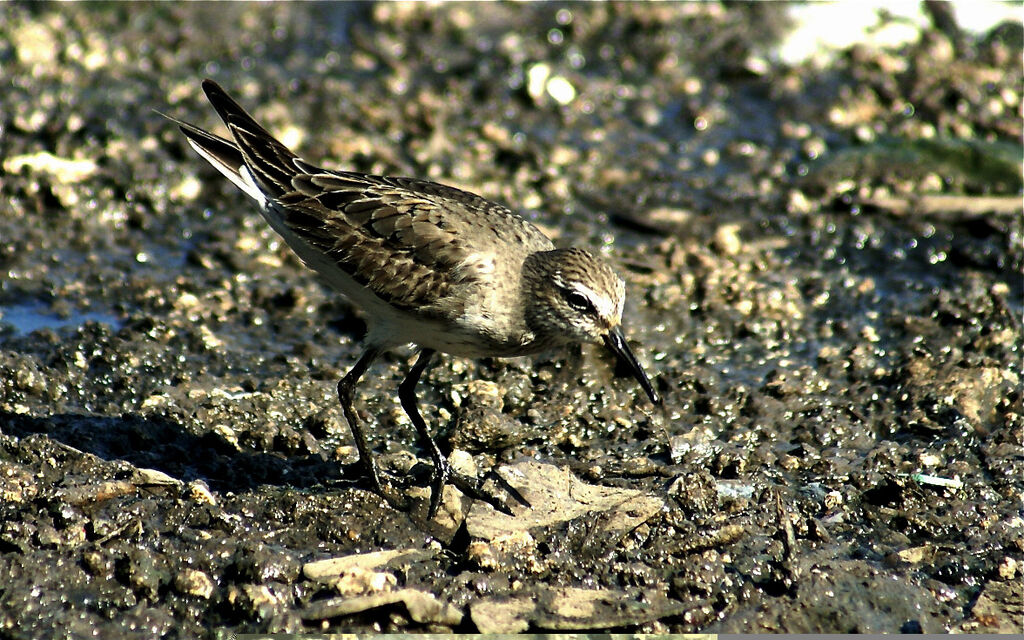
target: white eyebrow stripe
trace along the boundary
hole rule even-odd
[[[572,290],[586,297],[593,305],[597,311],[599,316],[604,319],[615,319],[620,317],[621,310],[617,311],[616,306],[611,299],[598,293],[581,282],[572,282],[569,286]]]

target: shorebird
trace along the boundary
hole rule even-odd
[[[508,357],[532,354],[574,342],[603,343],[629,370],[653,403],[661,403],[658,394],[628,345],[621,326],[625,283],[605,261],[581,248],[558,248],[536,227],[503,206],[463,190],[415,178],[374,175],[321,168],[300,158],[261,126],[214,81],[206,79],[201,86],[229,132],[230,140],[172,117],[194,150],[257,204],[262,215],[306,265],[363,312],[368,326],[363,354],[338,384],[339,399],[363,464],[376,490],[394,505],[396,501],[390,482],[383,482],[353,405],[353,390],[372,362],[388,349],[410,343],[419,347],[418,357],[397,390],[400,402],[430,453],[433,464],[429,518],[436,516],[446,482],[507,512],[507,508],[482,490],[478,481],[456,474],[435,442],[418,409],[415,387],[436,352],[468,357]],[[517,500],[528,504],[508,483],[504,483]]]

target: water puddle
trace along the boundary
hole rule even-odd
[[[0,306],[0,328],[4,325],[12,326],[16,335],[24,335],[40,329],[57,329],[68,326],[79,326],[88,321],[92,321],[109,324],[116,330],[122,325],[122,320],[115,314],[92,311],[74,311],[69,315],[65,316],[56,314],[45,304],[37,302]]]

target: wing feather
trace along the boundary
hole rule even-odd
[[[496,252],[511,248],[525,253],[554,247],[537,228],[502,206],[465,191],[437,183],[404,177],[389,177],[323,169],[299,158],[261,126],[214,81],[203,81],[204,91],[230,131],[233,142],[177,120],[193,146],[208,160],[263,206],[264,214],[290,232],[289,243],[300,242],[329,257],[340,270],[393,306],[430,313],[429,304],[448,297],[456,288],[482,282],[480,275],[494,268]],[[448,302],[446,313],[458,312]]]

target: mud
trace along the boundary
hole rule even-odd
[[[6,4],[0,7],[0,157],[0,636],[211,637],[219,630],[446,633],[582,630],[628,632],[1020,632],[1024,538],[1024,410],[1022,406],[1021,25],[1007,23],[978,36],[938,15],[913,43],[886,49],[852,46],[825,66],[781,64],[770,53],[787,31],[783,4],[451,4]],[[499,473],[535,506],[511,519],[449,493],[437,522],[423,521],[428,493],[411,486],[409,512],[391,509],[362,479],[334,386],[358,355],[363,324],[357,312],[315,280],[232,186],[214,174],[154,108],[211,128],[217,125],[198,84],[213,76],[304,156],[341,168],[426,177],[472,190],[521,210],[558,240],[604,252],[627,278],[626,328],[666,405],[660,410],[597,348],[512,360],[439,359],[420,386],[429,421],[464,469]],[[412,354],[401,350],[381,360],[362,381],[356,403],[385,467],[400,476],[425,457],[395,396]],[[325,574],[318,560],[348,558]]]

